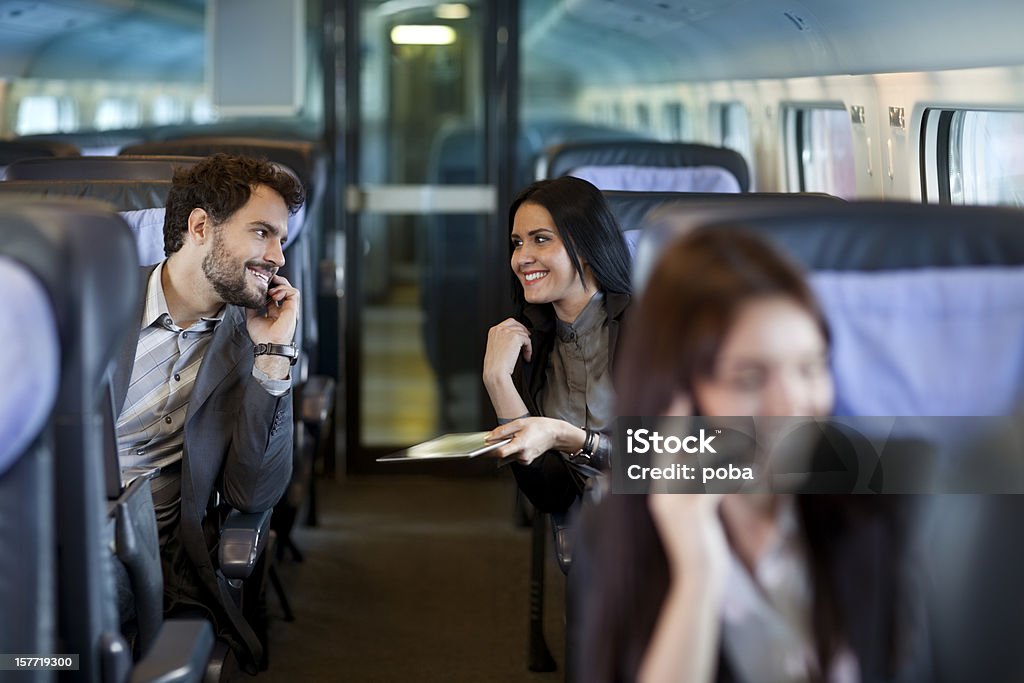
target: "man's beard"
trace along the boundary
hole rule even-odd
[[[219,234],[215,231],[211,251],[204,258],[202,264],[203,273],[219,297],[226,303],[254,309],[262,308],[266,302],[266,291],[255,291],[248,283],[248,266],[274,271],[274,266],[256,261],[250,261],[239,267],[229,255]]]

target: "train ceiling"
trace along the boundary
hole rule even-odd
[[[913,71],[1024,64],[1024,2],[1017,0],[724,0],[524,0],[526,8],[522,44],[526,69],[541,72],[557,69],[569,70],[580,82],[613,83],[738,79]]]
[[[202,82],[204,59],[204,18],[205,0],[0,0],[0,76],[20,76],[42,78],[68,78]]]
[[[521,43],[525,73],[557,75],[572,82],[613,84],[931,70],[996,65],[1024,65],[1024,2],[1018,0],[649,0],[524,0]],[[133,79],[199,82],[203,81],[205,0],[0,0],[0,76]]]

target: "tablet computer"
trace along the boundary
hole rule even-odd
[[[508,439],[489,443],[485,441],[485,437],[489,432],[453,433],[443,435],[396,453],[377,458],[375,462],[401,462],[431,460],[465,458],[474,458],[497,448],[512,441]]]

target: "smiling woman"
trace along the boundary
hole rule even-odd
[[[624,238],[599,189],[573,176],[533,183],[518,195],[509,209],[511,260],[516,314],[489,330],[483,373],[484,383],[501,424],[489,435],[492,440],[511,438],[511,442],[493,451],[495,457],[515,458],[513,469],[520,488],[540,510],[562,514],[578,499],[582,482],[573,465],[586,465],[600,469],[606,468],[610,452],[613,398],[611,367],[621,319],[629,303],[630,263]]]

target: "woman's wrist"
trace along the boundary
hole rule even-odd
[[[559,420],[561,428],[556,444],[556,450],[570,454],[578,452],[583,446],[585,442],[587,434],[584,429],[575,426],[563,420]]]
[[[496,388],[501,388],[507,386],[514,387],[514,383],[511,374],[502,372],[485,372],[482,377],[485,388],[489,389]]]

